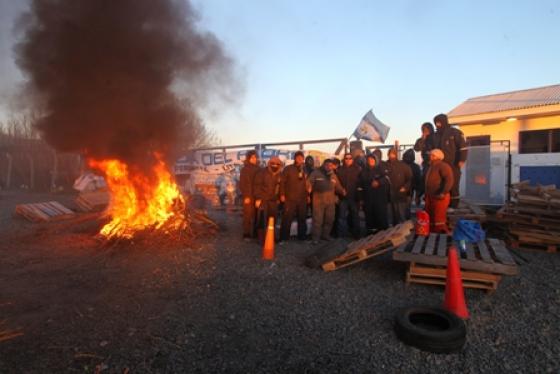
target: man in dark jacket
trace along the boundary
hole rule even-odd
[[[312,215],[312,238],[314,243],[318,243],[319,239],[327,240],[331,240],[330,234],[334,221],[335,215],[336,193],[344,196],[345,192],[340,183],[339,179],[333,171],[332,160],[326,159],[320,168],[314,170],[308,177],[308,191],[313,193],[312,204],[313,208]]]
[[[422,172],[419,165],[415,161],[415,153],[413,149],[409,149],[405,151],[402,158],[404,163],[406,163],[410,168],[412,172],[412,180],[410,192],[410,198],[415,200],[417,207],[420,203],[420,198],[424,192],[424,187],[423,183]],[[410,219],[410,208],[407,212],[407,219]]]
[[[449,233],[447,225],[447,209],[450,202],[450,192],[454,183],[453,176],[453,172],[450,166],[446,163],[442,161],[444,158],[444,154],[440,149],[435,149],[430,152],[430,166],[427,172],[425,180],[425,187],[426,203],[425,207],[430,217],[431,232]]]
[[[256,174],[254,184],[255,202],[255,206],[258,210],[258,230],[264,230],[260,232],[263,233],[268,221],[268,217],[273,217],[276,223],[280,194],[280,189],[282,162],[278,157],[274,156],[268,162],[267,167],[262,169]]]
[[[383,230],[388,228],[388,219],[389,183],[388,172],[384,163],[381,163],[377,157],[373,154],[369,154],[366,158],[366,167],[361,172],[359,178],[362,191],[363,206],[366,222],[366,228],[368,235],[379,230]]]
[[[303,152],[299,151],[294,154],[294,163],[285,167],[282,173],[282,180],[280,186],[280,201],[284,203],[284,208],[282,218],[280,233],[280,241],[289,240],[291,225],[294,217],[297,217],[298,233],[297,235],[299,240],[304,240],[307,232],[306,218],[308,193],[307,192],[306,180],[307,178],[304,169],[304,156]]]
[[[410,204],[410,194],[412,179],[412,172],[409,166],[405,163],[397,159],[397,151],[394,147],[388,150],[388,160],[386,164],[389,172],[390,185],[390,211],[392,218],[392,224],[395,225],[405,221],[407,219],[406,214],[408,208]]]
[[[337,175],[340,181],[341,185],[346,191],[346,195],[340,198],[339,204],[338,231],[338,236],[343,237],[348,235],[348,222],[349,222],[352,235],[356,240],[360,236],[360,232],[358,204],[359,200],[358,193],[359,178],[361,171],[361,167],[355,164],[351,153],[346,153],[344,156],[344,163],[342,167],[338,169]]]
[[[248,239],[255,237],[255,220],[256,216],[255,205],[255,198],[254,187],[255,177],[260,168],[257,165],[257,156],[255,151],[251,150],[246,153],[245,158],[244,165],[240,172],[239,188],[241,193],[243,205],[243,238]]]
[[[440,149],[444,155],[443,161],[450,165],[453,171],[454,181],[453,187],[451,190],[451,200],[450,207],[457,208],[459,204],[459,187],[461,174],[461,170],[467,158],[467,147],[463,133],[460,130],[450,126],[448,122],[448,117],[444,114],[439,114],[434,119],[437,130],[434,136],[434,148]]]

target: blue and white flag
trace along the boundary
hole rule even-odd
[[[376,118],[371,109],[363,117],[353,134],[357,139],[364,139],[372,141],[379,141],[385,143],[390,127],[386,125]]]

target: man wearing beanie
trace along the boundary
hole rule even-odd
[[[459,204],[459,186],[461,174],[461,170],[467,158],[467,147],[463,133],[458,129],[450,126],[448,122],[448,117],[444,114],[440,114],[434,117],[434,122],[436,126],[437,130],[433,136],[433,144],[434,148],[440,149],[444,155],[443,161],[449,165],[453,171],[454,183],[451,192],[451,200],[450,207],[457,208]]]
[[[304,155],[302,151],[297,151],[294,155],[294,163],[285,167],[282,173],[282,178],[280,186],[280,201],[284,203],[280,233],[280,240],[283,241],[289,240],[291,225],[294,217],[297,217],[298,233],[297,235],[299,240],[304,240],[306,236],[307,230],[306,219],[308,194],[306,184],[307,177],[304,168]]]
[[[425,208],[430,217],[431,232],[444,233],[448,233],[447,220],[447,209],[450,202],[450,192],[454,182],[452,169],[447,163],[443,161],[444,157],[444,153],[439,149],[435,149],[430,152],[430,166],[426,174],[425,183]]]

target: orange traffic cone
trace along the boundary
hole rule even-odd
[[[265,238],[262,257],[266,260],[273,260],[274,258],[274,217],[269,217]]]
[[[446,283],[444,304],[444,308],[463,319],[469,319],[469,314],[465,302],[464,291],[461,276],[459,261],[457,255],[457,250],[453,245],[448,252],[448,261],[446,279]]]

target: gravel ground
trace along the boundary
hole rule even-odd
[[[200,239],[189,248],[162,248],[138,244],[109,249],[100,248],[93,235],[96,223],[52,230],[53,224],[35,225],[10,217],[17,201],[30,201],[31,197],[4,194],[0,200],[0,323],[0,329],[21,330],[25,335],[0,343],[0,372],[87,372],[120,373],[128,371],[141,373],[194,372],[374,372],[383,371],[408,373],[443,372],[524,372],[560,372],[560,274],[560,258],[558,254],[523,252],[529,262],[522,265],[518,277],[504,277],[494,295],[475,290],[465,291],[471,319],[467,323],[467,342],[462,352],[455,354],[430,354],[402,344],[393,333],[393,317],[399,308],[415,305],[441,305],[443,297],[442,287],[404,284],[405,264],[392,261],[389,254],[331,273],[306,268],[303,264],[305,258],[317,249],[307,243],[293,242],[276,247],[276,260],[268,263],[260,259],[260,246],[240,240],[240,218],[238,214],[212,213],[223,229],[216,237]],[[69,197],[54,197],[62,202]],[[36,201],[47,197],[34,195]]]

